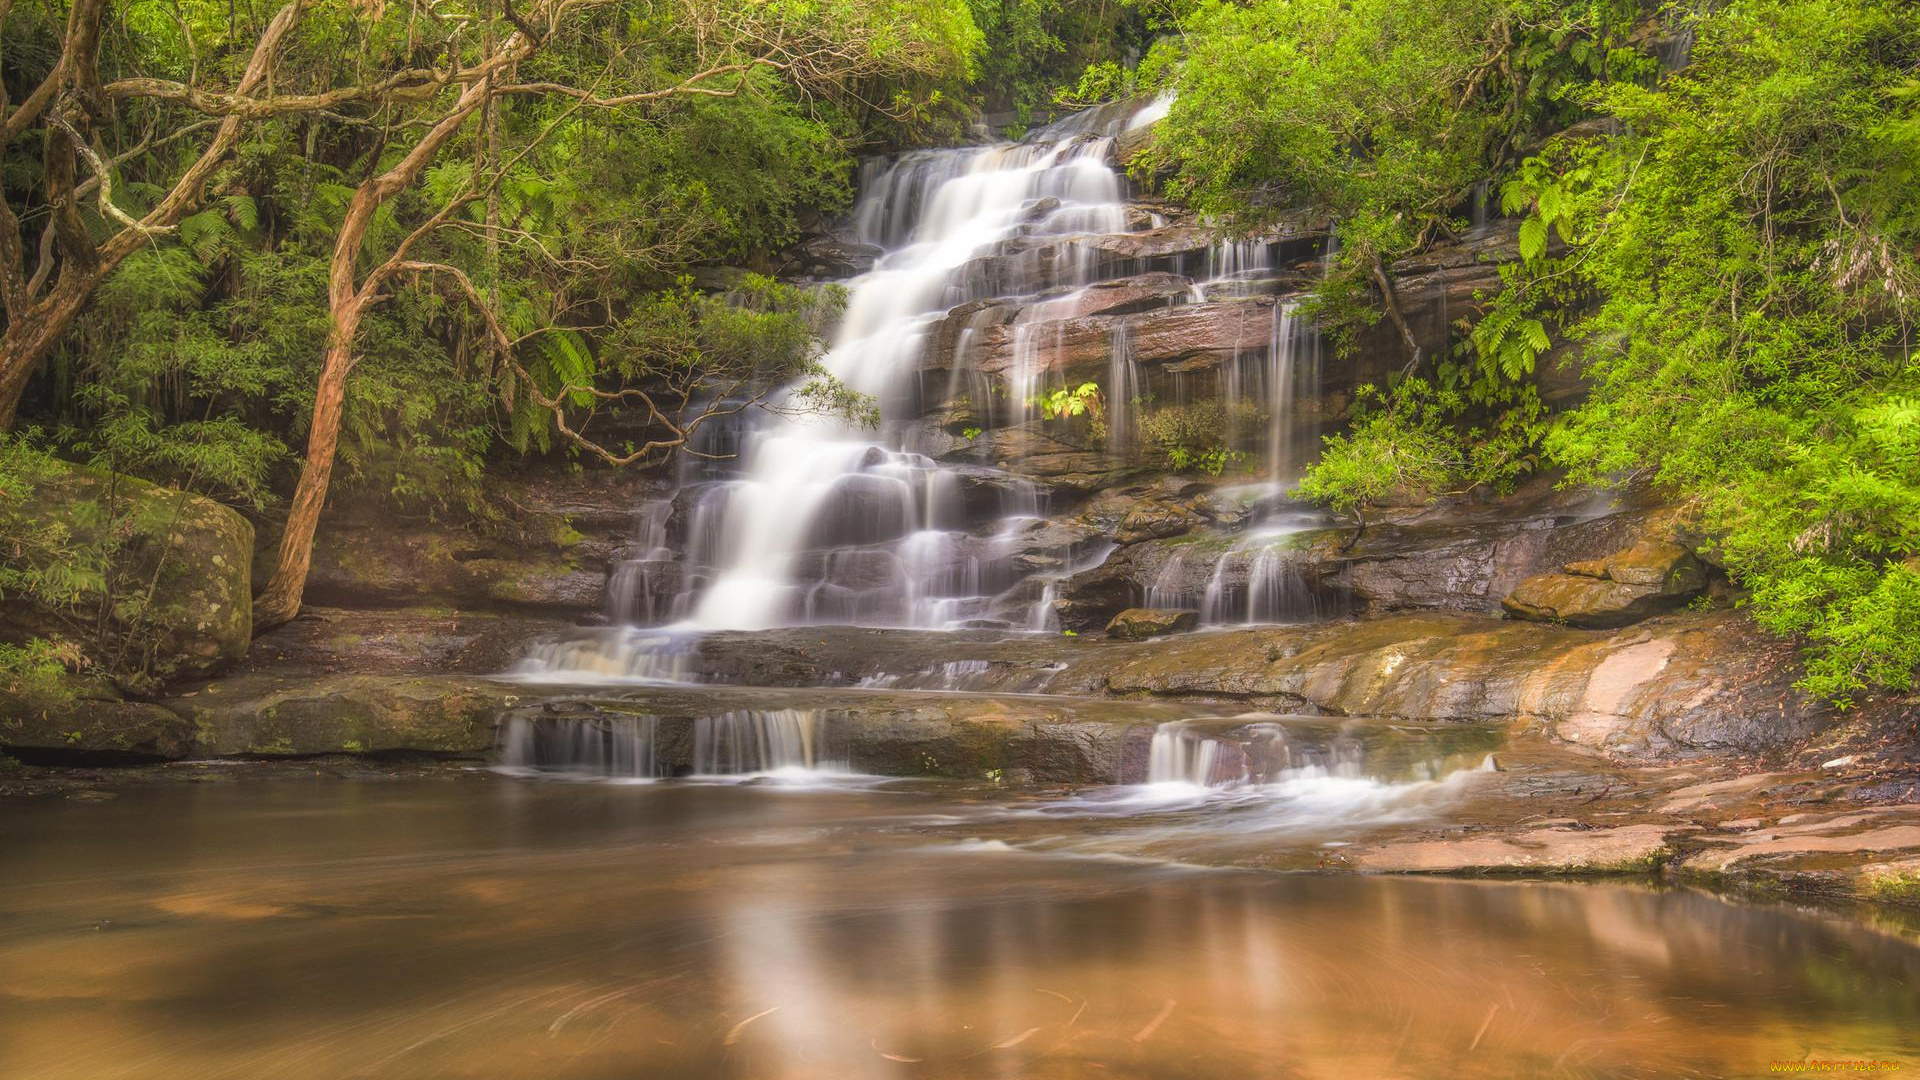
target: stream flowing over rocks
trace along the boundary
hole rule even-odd
[[[823,364],[879,407],[877,428],[808,410],[805,386],[718,429],[669,477],[529,467],[495,480],[520,516],[516,535],[487,535],[338,508],[319,537],[305,615],[241,650],[248,530],[189,503],[188,530],[220,573],[174,577],[156,599],[181,612],[182,681],[155,702],[86,693],[11,702],[0,744],[26,761],[87,765],[204,759],[296,762],[349,754],[375,768],[406,755],[484,762],[516,780],[766,785],[863,791],[905,776],[988,785],[992,814],[966,818],[972,839],[1024,849],[1277,868],[1412,873],[1660,873],[1713,885],[1910,901],[1920,855],[1920,781],[1882,755],[1884,733],[1912,720],[1911,702],[1870,700],[1846,716],[1798,691],[1795,645],[1756,630],[1689,513],[1642,490],[1567,489],[1539,477],[1507,496],[1409,497],[1356,527],[1292,496],[1321,439],[1348,421],[1355,389],[1403,366],[1399,333],[1382,322],[1336,353],[1306,314],[1329,252],[1328,222],[1300,220],[1266,235],[1226,240],[1176,206],[1137,198],[1114,163],[1153,118],[1154,105],[1086,111],[1016,142],[917,152],[867,163],[849,220],[800,244],[789,267],[844,284],[848,302]],[[1437,351],[1516,249],[1512,224],[1479,213],[1458,239],[1393,268],[1402,309],[1424,350]],[[1540,378],[1549,399],[1578,395],[1580,385],[1548,363]],[[1053,835],[1060,821],[1105,821],[1113,836]]]

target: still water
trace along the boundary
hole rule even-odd
[[[1631,884],[1477,882],[1267,874],[1038,851],[994,838],[1005,813],[979,798],[935,786],[599,785],[471,776],[382,782],[284,780],[151,785],[102,803],[30,802],[0,806],[0,1077],[72,1080],[455,1078],[859,1078],[1760,1076],[1774,1059],[1880,1058],[1920,1068],[1920,946],[1900,927]]]

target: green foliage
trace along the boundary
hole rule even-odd
[[[1264,411],[1251,402],[1208,399],[1190,403],[1148,408],[1139,417],[1139,430],[1144,441],[1162,454],[1168,466],[1179,471],[1198,471],[1215,477],[1246,462],[1248,455],[1230,443],[1232,432],[1250,429],[1267,421]]]
[[[1131,6],[1120,2],[1088,3],[1073,0],[967,0],[974,21],[989,46],[981,51],[977,84],[988,108],[1013,108],[1023,127],[1031,119],[1034,108],[1051,102],[1058,88],[1088,66],[1111,66],[1130,48],[1144,44],[1145,23]]]
[[[1912,175],[1920,121],[1909,75],[1920,58],[1920,11],[1889,0],[1740,0],[1700,21],[1693,66],[1656,88],[1616,88],[1600,100],[1629,130],[1603,147],[1560,147],[1545,158],[1573,197],[1574,249],[1556,270],[1585,281],[1604,300],[1576,329],[1594,386],[1591,400],[1552,431],[1547,446],[1578,480],[1642,474],[1699,505],[1729,571],[1749,589],[1752,612],[1762,624],[1810,643],[1806,688],[1841,701],[1872,687],[1911,688],[1920,648],[1920,373],[1908,330],[1920,292],[1920,218],[1886,178]]]
[[[1049,420],[1087,416],[1098,417],[1103,413],[1103,404],[1099,386],[1093,382],[1086,382],[1074,387],[1062,387],[1047,393],[1037,395],[1030,399],[1029,405],[1040,410],[1043,418]]]
[[[1360,514],[1370,505],[1388,502],[1422,501],[1460,482],[1470,468],[1460,451],[1458,441],[1446,418],[1448,402],[1423,399],[1425,383],[1403,382],[1391,400],[1385,400],[1373,387],[1361,387],[1362,400],[1374,406],[1363,412],[1350,431],[1326,437],[1323,453],[1305,472],[1300,487],[1301,494],[1343,513]]]
[[[27,598],[45,606],[62,607],[75,604],[90,591],[103,587],[104,579],[99,552],[88,549],[66,520],[48,519],[35,513],[34,498],[36,489],[61,473],[64,466],[41,446],[37,431],[0,435],[0,536],[7,540],[0,548],[0,603],[10,595]],[[74,509],[76,519],[91,508],[77,505]]]

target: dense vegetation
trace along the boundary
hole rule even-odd
[[[265,11],[202,3],[76,1],[0,5],[0,433],[0,477],[28,477],[47,453],[195,490],[255,511],[282,535],[277,569],[255,609],[263,626],[295,611],[315,525],[334,479],[420,512],[491,513],[479,476],[487,454],[570,444],[576,452],[616,462],[652,462],[698,439],[701,427],[816,369],[818,296],[748,274],[721,292],[691,287],[698,266],[756,262],[847,202],[856,153],[955,126],[981,38],[962,0],[648,0],[423,7],[296,0]],[[98,578],[112,558],[17,544],[1,587],[61,605],[59,561]],[[862,406],[822,379],[807,399],[826,409]],[[0,484],[0,515],[19,511],[24,482]],[[43,531],[10,518],[9,536]]]
[[[1180,92],[1155,149],[1136,166],[1229,227],[1254,230],[1285,213],[1332,217],[1342,246],[1318,306],[1334,334],[1381,316],[1397,320],[1390,264],[1460,228],[1475,183],[1495,179],[1506,212],[1521,215],[1520,262],[1505,268],[1506,288],[1465,321],[1451,356],[1421,356],[1410,334],[1403,375],[1373,390],[1350,432],[1332,439],[1305,481],[1308,493],[1349,512],[1412,493],[1507,487],[1526,472],[1554,466],[1574,482],[1605,484],[1643,478],[1699,508],[1708,535],[1762,624],[1811,643],[1807,687],[1842,701],[1863,689],[1912,687],[1920,655],[1920,370],[1911,347],[1920,279],[1920,9],[1898,0],[1740,0],[1686,11],[1604,0],[1205,0],[1163,10],[1177,30],[1134,72],[1096,71],[1090,81]],[[1557,415],[1539,399],[1535,367],[1564,353],[1592,382],[1585,400]]]
[[[772,255],[847,203],[858,153],[959,137],[982,112],[1011,111],[1019,127],[1084,69],[1067,102],[1177,91],[1170,113],[1132,168],[1227,231],[1254,234],[1284,219],[1332,220],[1339,244],[1314,309],[1336,342],[1384,317],[1408,353],[1400,375],[1369,392],[1306,477],[1306,492],[1347,513],[1417,494],[1503,488],[1542,468],[1584,484],[1644,479],[1699,508],[1706,534],[1764,625],[1811,644],[1807,686],[1833,698],[1912,684],[1920,656],[1920,378],[1910,346],[1920,274],[1920,11],[1904,0],[1742,0],[1670,10],[1643,0],[540,0],[430,7],[303,0],[255,11],[191,0],[0,0],[0,530],[14,536],[0,588],[60,601],[113,563],[112,543],[72,546],[12,515],[35,472],[56,456],[209,494],[248,511],[282,539],[261,625],[292,615],[319,513],[334,482],[424,513],[491,515],[481,472],[490,454],[560,451],[621,464],[659,461],[776,385],[812,375],[810,407],[858,412],[869,406],[819,376],[815,325],[834,297],[777,284]],[[1394,261],[1452,238],[1485,190],[1520,223],[1520,254],[1443,355],[1423,355],[1395,300]],[[1546,363],[1577,366],[1592,389],[1557,412],[1534,385]],[[1155,444],[1219,468],[1220,455],[1168,421]],[[37,647],[0,654],[15,666],[73,662]]]

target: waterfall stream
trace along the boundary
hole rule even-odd
[[[721,712],[669,727],[655,716],[513,717],[502,725],[498,743],[501,768],[511,773],[642,782],[679,775],[708,779],[770,777],[803,780],[816,776],[844,775],[847,769],[825,757],[822,733],[824,718],[817,709],[753,709]]]
[[[1291,486],[1319,429],[1298,419],[1320,381],[1318,331],[1279,281],[1281,250],[1273,238],[1185,241],[1205,233],[1129,204],[1127,184],[1111,163],[1115,136],[1165,110],[1160,101],[1135,109],[1090,110],[1040,130],[1023,142],[915,152],[866,164],[846,235],[880,253],[871,270],[847,281],[847,308],[822,363],[837,380],[880,405],[878,430],[800,408],[799,389],[717,437],[734,460],[687,469],[676,492],[639,509],[630,553],[609,578],[608,612],[620,626],[662,628],[666,634],[614,630],[538,645],[518,669],[529,678],[674,678],[673,638],[711,631],[840,624],[885,627],[1053,630],[1060,583],[1099,564],[1115,548],[1045,528],[1072,507],[1018,468],[1029,454],[1068,451],[1121,464],[1158,464],[1142,411],[1218,397],[1228,409],[1227,436],[1265,493]],[[1320,617],[1326,608],[1268,548],[1294,528],[1270,514],[1222,559],[1221,588],[1143,599],[1198,608],[1207,623],[1285,622]],[[1208,368],[1166,362],[1164,340],[1151,371],[1138,355],[1127,318],[1090,311],[1141,312],[1201,303],[1231,331],[1230,353]],[[1040,396],[1104,377],[1099,415],[1086,449],[1062,445],[1037,404]]]

